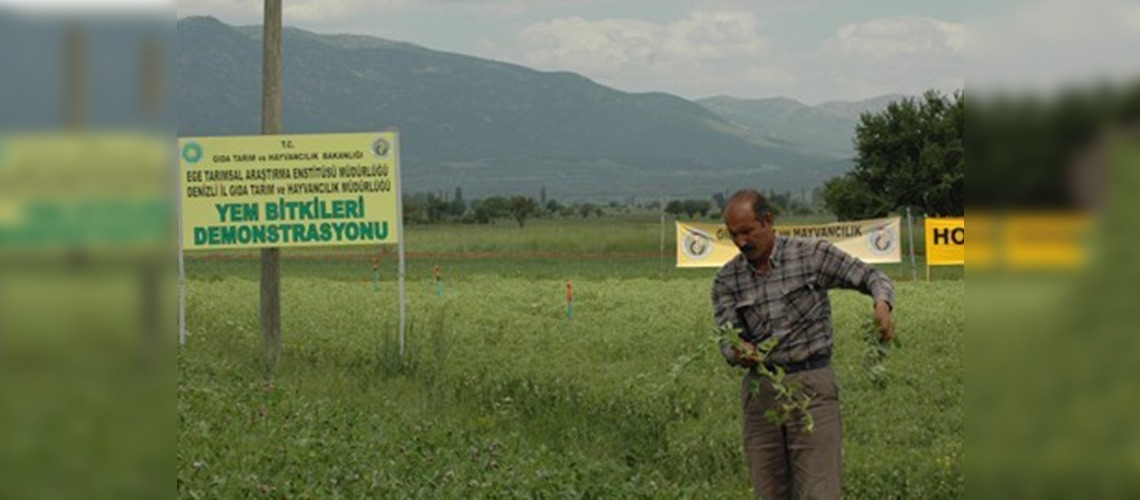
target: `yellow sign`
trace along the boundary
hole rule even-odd
[[[1002,221],[993,217],[988,213],[972,211],[966,215],[970,219],[971,231],[971,244],[965,251],[965,259],[971,268],[980,269],[986,269],[995,265],[999,261],[1001,248],[1001,239],[997,233]]]
[[[925,218],[925,242],[926,260],[928,266],[958,265],[964,265],[966,252],[965,239],[965,223],[964,218]]]
[[[170,197],[169,169],[171,139],[160,135],[123,132],[0,134],[0,253],[22,253],[36,256],[57,255],[76,250],[104,253],[160,253],[168,250],[174,234],[174,212]]]
[[[891,218],[854,221],[817,225],[791,226],[775,226],[776,233],[787,236],[826,239],[853,256],[869,263],[901,263],[900,217]],[[721,267],[739,253],[724,225],[708,223],[683,223],[678,221],[676,225],[677,235],[677,267]]]
[[[179,142],[183,249],[187,250],[389,244],[398,242],[399,149],[397,132],[371,133],[182,138]]]
[[[1047,268],[1059,268],[1063,269],[1079,267],[1086,263],[1087,257],[1088,238],[1093,226],[1093,220],[1087,214],[1041,213],[1022,213],[1007,216],[1004,221],[1005,264],[1014,269]]]

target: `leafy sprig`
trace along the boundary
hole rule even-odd
[[[756,344],[746,343],[739,329],[730,325],[722,325],[716,329],[718,346],[723,342],[727,342],[741,360],[756,361],[755,372],[769,381],[775,393],[776,407],[765,411],[765,419],[776,425],[784,425],[796,416],[800,417],[804,432],[811,433],[814,429],[814,419],[808,410],[813,400],[811,396],[804,392],[801,385],[787,379],[787,373],[778,365],[771,366],[765,361],[780,341],[776,337],[771,337]],[[753,379],[750,384],[751,395],[756,397],[760,388],[761,380]]]

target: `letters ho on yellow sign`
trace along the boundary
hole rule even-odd
[[[399,171],[398,134],[391,131],[373,133],[183,138],[179,141],[183,249],[190,250],[390,244],[400,241],[397,202]]]
[[[927,265],[933,266],[956,265],[964,265],[966,253],[965,240],[965,218],[926,218],[924,223],[925,227],[925,242]]]

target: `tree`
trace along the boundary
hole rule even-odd
[[[915,206],[930,214],[959,215],[964,213],[965,180],[964,143],[964,93],[958,92],[952,98],[929,90],[921,99],[904,99],[892,103],[880,113],[864,113],[860,118],[855,137],[857,153],[855,168],[840,180],[832,179],[824,186],[824,204],[840,218],[884,217],[892,209],[904,206]]]
[[[711,209],[711,203],[707,200],[703,200],[689,199],[682,202],[683,211],[688,215],[689,219],[693,219],[695,215],[700,214],[702,217],[706,216]]]
[[[810,195],[810,203],[813,208],[817,209],[824,208],[824,194],[825,190],[824,186],[818,186],[813,188]]]
[[[871,190],[849,175],[831,178],[824,185],[824,198],[827,209],[836,215],[839,220],[851,220],[878,217],[885,210],[889,210],[890,203],[886,202]]]
[[[426,200],[421,196],[419,194],[408,196],[403,200],[403,216],[405,224],[421,223],[426,221]]]
[[[718,211],[723,212],[725,207],[727,203],[727,199],[726,194],[722,192],[712,194],[712,199]]]
[[[432,223],[437,223],[441,222],[450,209],[450,204],[440,197],[429,194],[427,206],[426,206],[428,221]]]
[[[538,205],[534,199],[530,197],[519,196],[511,197],[510,204],[510,213],[518,223],[520,228],[523,228],[527,219],[537,211]]]
[[[693,200],[685,200],[680,203],[684,212],[688,217],[691,220],[697,212],[697,208]]]
[[[482,224],[490,223],[509,214],[511,210],[511,201],[501,196],[493,196],[485,199],[478,203],[473,205],[474,216],[476,221]]]
[[[712,206],[709,200],[695,200],[695,204],[697,211],[702,218],[707,216],[710,211]]]
[[[797,200],[793,200],[790,207],[789,211],[791,214],[799,216],[810,215],[814,213],[812,206],[808,203],[804,201]]]
[[[665,212],[677,218],[686,211],[685,203],[679,200],[672,200],[667,203],[665,208]]]
[[[775,214],[782,214],[788,212],[790,207],[790,201],[789,197],[786,193],[782,194],[777,194],[773,192],[768,198],[769,203]]]
[[[454,196],[448,207],[448,214],[452,217],[457,219],[462,217],[467,210],[467,203],[464,201],[461,187],[456,187]]]
[[[553,199],[551,199],[545,202],[544,206],[548,213],[552,214],[556,214],[562,212],[563,206],[559,202]]]
[[[859,218],[854,214],[863,212],[862,205],[853,201],[859,196],[861,188],[850,175],[841,175],[827,179],[822,187],[825,209],[835,215],[840,221]]]

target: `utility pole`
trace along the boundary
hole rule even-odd
[[[659,271],[661,279],[665,280],[665,262],[664,258],[665,250],[665,214],[664,197],[662,194],[659,198],[659,212],[660,222],[659,226],[660,232],[659,261]]]
[[[281,104],[281,56],[282,0],[265,0],[264,7],[263,40],[262,120],[262,135],[276,135],[282,133]],[[261,249],[260,321],[264,345],[268,363],[271,367],[275,365],[280,353],[280,248],[273,247]]]
[[[908,228],[909,240],[910,255],[912,275],[912,281],[917,281],[917,267],[915,254],[914,241],[913,221],[911,208],[908,204],[906,208],[907,224]]]
[[[159,312],[161,305],[160,263],[154,257],[143,260],[140,272],[140,304],[141,308],[140,325],[143,332],[144,340],[151,352],[155,353],[160,341],[160,316]],[[143,41],[141,56],[142,79],[141,106],[148,119],[157,119],[161,111],[161,65],[162,55],[158,37],[153,35]]]
[[[65,41],[66,61],[66,120],[68,129],[75,131],[82,129],[85,125],[87,76],[86,65],[86,35],[83,27],[77,23],[68,28]]]

